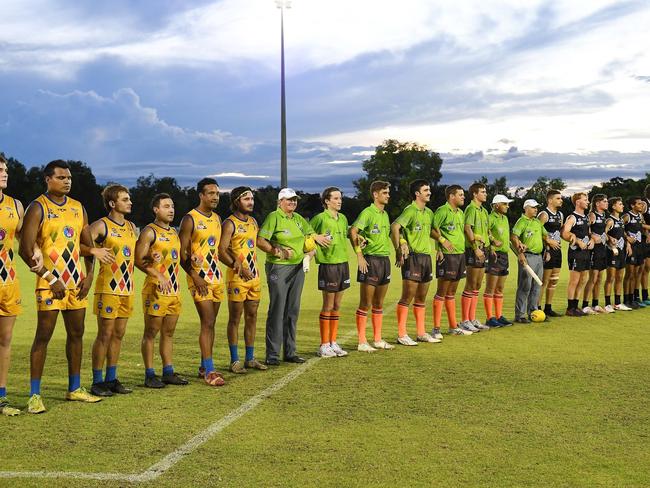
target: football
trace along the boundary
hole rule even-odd
[[[544,322],[546,318],[546,317],[545,313],[541,310],[534,310],[530,315],[532,322]]]

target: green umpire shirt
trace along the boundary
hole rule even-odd
[[[329,247],[316,246],[316,262],[320,264],[338,264],[348,262],[348,242],[347,238],[348,224],[347,218],[342,213],[338,213],[337,218],[334,218],[332,214],[328,209],[310,219],[310,224],[317,234],[323,234],[331,238]]]
[[[415,203],[410,203],[403,211],[399,217],[394,221],[402,227],[403,235],[408,244],[410,251],[414,253],[429,254],[432,252],[432,244],[430,235],[434,212],[426,206],[420,210]]]
[[[288,259],[282,259],[274,256],[273,254],[267,253],[267,262],[275,264],[287,264],[294,265],[302,262],[304,254],[303,249],[306,235],[314,234],[314,231],[310,224],[301,216],[294,212],[290,217],[279,208],[268,214],[259,231],[259,235],[273,243],[292,250],[294,254]]]
[[[524,215],[522,215],[515,224],[512,230],[512,234],[516,235],[519,239],[527,248],[527,252],[539,254],[544,250],[544,244],[543,239],[547,234],[547,232],[540,220],[535,217],[529,218]]]
[[[510,235],[510,231],[509,222],[507,216],[494,211],[489,214],[489,229],[494,239],[501,242],[501,246],[497,247],[492,244],[492,250],[498,252],[503,252],[507,253],[510,247],[509,243]]]
[[[475,236],[481,236],[483,239],[483,247],[490,247],[489,234],[489,218],[487,210],[482,205],[478,205],[472,200],[467,206],[464,211],[465,225],[470,225]],[[465,247],[470,248],[472,247],[472,243],[468,240],[466,240]]]
[[[390,239],[390,224],[387,212],[384,210],[380,210],[374,203],[362,211],[353,224],[359,231],[359,234],[363,236],[368,242],[363,249],[363,255],[389,256],[392,247]]]
[[[463,254],[465,249],[464,220],[464,214],[462,210],[458,208],[454,211],[447,201],[435,211],[433,219],[433,228],[438,230],[442,237],[451,242],[453,246],[452,251],[447,251],[440,243],[436,244],[438,249],[447,254]]]

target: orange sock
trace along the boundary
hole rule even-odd
[[[372,308],[372,320],[374,341],[376,342],[381,340],[383,319],[383,309],[378,309]]]
[[[337,338],[338,329],[339,321],[339,315],[340,315],[338,311],[331,311],[330,314],[329,341],[331,343],[335,343]]]
[[[319,318],[320,329],[321,345],[329,343],[330,327],[330,319],[329,312],[321,312]]]
[[[396,308],[398,331],[398,337],[402,337],[407,335],[407,323],[408,311],[409,307],[406,303],[399,301]]]
[[[434,326],[435,329],[440,329],[442,316],[443,307],[445,306],[445,301],[444,297],[439,296],[435,295],[433,302],[433,306]]]
[[[471,304],[473,296],[471,291],[463,291],[461,298],[461,318],[463,322],[469,320]]]
[[[422,303],[414,303],[413,308],[413,312],[415,317],[417,336],[422,336],[426,333],[425,320],[425,305]]]
[[[476,318],[476,311],[478,303],[478,297],[479,293],[477,289],[472,292],[472,298],[470,303],[469,320],[475,320]]]
[[[449,326],[450,329],[454,329],[457,328],[456,315],[456,304],[454,296],[445,296],[445,307],[447,314]]]
[[[359,344],[367,343],[366,332],[367,318],[368,312],[360,309],[357,309],[356,314],[356,322],[358,334],[358,338]]]
[[[492,294],[483,293],[483,300],[486,316],[486,321],[494,317],[493,311],[493,307],[494,299]]]
[[[502,317],[503,301],[503,295],[499,294],[495,294],[494,297],[495,313],[495,317],[498,318]]]

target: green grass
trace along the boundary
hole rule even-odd
[[[560,318],[550,323],[512,327],[466,337],[445,337],[443,343],[365,355],[354,352],[347,358],[323,360],[184,459],[150,486],[369,486],[589,486],[650,486],[650,414],[647,405],[650,389],[646,371],[650,348],[649,310],[580,319]],[[226,373],[227,387],[211,390],[195,378],[188,387],[151,391],[141,387],[143,371],[139,348],[142,326],[140,296],[129,325],[119,369],[121,380],[136,390],[131,395],[112,398],[93,406],[62,401],[67,386],[64,327],[60,324],[51,343],[43,381],[43,394],[48,413],[0,419],[1,451],[0,470],[31,470],[140,473],[203,429],[297,367],[290,365],[236,377]],[[33,278],[20,266],[25,311],[16,324],[8,389],[14,403],[25,407],[29,385],[29,350],[35,327]],[[194,378],[198,357],[198,323],[191,299],[184,289],[184,308],[176,334],[175,364],[178,371]],[[320,305],[315,266],[306,281],[299,330],[299,351],[312,358],[318,344],[318,313]],[[0,479],[0,486],[122,486],[126,483],[62,480]],[[358,290],[355,282],[344,298],[340,335],[353,332]],[[396,329],[393,309],[401,288],[397,270],[386,301],[385,336],[394,341]],[[225,371],[228,361],[225,333],[226,307],[217,320],[216,364]],[[95,316],[88,314],[82,384],[90,384],[90,349],[95,331]],[[267,305],[265,289],[258,325],[257,356],[264,355],[263,334]],[[508,281],[506,312],[511,317],[516,268]],[[564,275],[557,294],[556,309],[564,309],[566,282]],[[345,344],[354,349],[354,338]],[[415,329],[410,316],[409,331]]]

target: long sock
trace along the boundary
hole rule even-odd
[[[238,349],[238,345],[236,344],[229,344],[229,348],[231,360],[231,363],[236,362],[234,361],[239,361]]]
[[[330,327],[330,316],[328,312],[321,312],[319,316],[319,323],[320,331],[321,345],[329,343]]]
[[[478,303],[479,295],[479,291],[475,289],[472,293],[472,299],[470,304],[469,319],[472,320],[476,320],[476,312]]]
[[[610,306],[611,304],[611,297],[612,296],[609,295],[605,296],[605,304],[606,306]]]
[[[80,377],[79,373],[74,375],[69,375],[69,380],[68,391],[71,392],[76,390],[80,388]]]
[[[463,291],[461,298],[461,319],[463,322],[469,320],[471,304],[473,296],[473,292],[469,291]]]
[[[497,319],[503,316],[502,311],[503,313],[503,295],[501,294],[494,294],[495,315]]]
[[[642,291],[642,300],[647,301],[649,297],[648,289],[647,288],[643,288]]]
[[[362,310],[357,308],[356,315],[356,321],[358,336],[358,340],[359,344],[367,343],[366,331],[367,321],[367,315],[368,315],[367,311]]]
[[[449,328],[453,329],[457,328],[456,315],[456,304],[454,296],[445,296],[445,308],[447,313]]]
[[[445,305],[445,298],[438,295],[434,295],[433,305],[434,329],[440,329],[441,325],[442,315],[443,309]]]
[[[117,379],[117,365],[113,366],[107,366],[104,380],[107,382],[113,381]]]
[[[550,313],[548,312],[552,311],[552,305],[548,303],[547,302],[544,306],[544,310],[545,314]]]
[[[6,397],[6,387],[4,386],[2,387],[0,387],[0,398],[2,398]]]
[[[167,376],[175,374],[174,373],[174,369],[172,364],[168,364],[170,365],[163,365],[163,367],[162,372],[163,376]]]
[[[599,304],[599,300],[597,299],[592,299],[592,308],[595,307],[597,307]]]
[[[621,301],[621,295],[614,295],[614,301],[615,305],[620,305]]]
[[[383,317],[383,309],[378,309],[372,308],[372,319],[373,333],[374,341],[376,342],[381,340],[382,333]]]
[[[402,337],[407,335],[407,321],[409,306],[410,305],[406,303],[401,301],[397,305],[396,310],[398,330],[398,337]]]
[[[567,308],[569,309],[573,309],[573,300],[571,299],[567,299]]]
[[[204,366],[205,370],[204,370],[206,375],[211,372],[215,371],[215,370],[212,357],[208,358],[204,358],[203,361]]]
[[[494,296],[491,294],[484,293],[483,296],[483,302],[486,315],[486,320],[488,320],[494,317],[495,317],[493,311],[494,300]]]
[[[93,384],[97,383],[101,383],[103,380],[103,373],[102,369],[94,369],[92,370],[93,378]]]
[[[425,316],[425,304],[421,303],[413,303],[413,313],[415,317],[416,327],[416,332],[417,336],[422,336],[426,333]]]
[[[335,343],[337,338],[338,331],[339,321],[340,316],[339,311],[331,311],[330,314],[330,343]]]
[[[245,346],[245,361],[252,361],[254,358],[254,346]]]
[[[35,394],[40,395],[41,387],[41,378],[32,378],[30,382],[30,396],[31,396]]]

